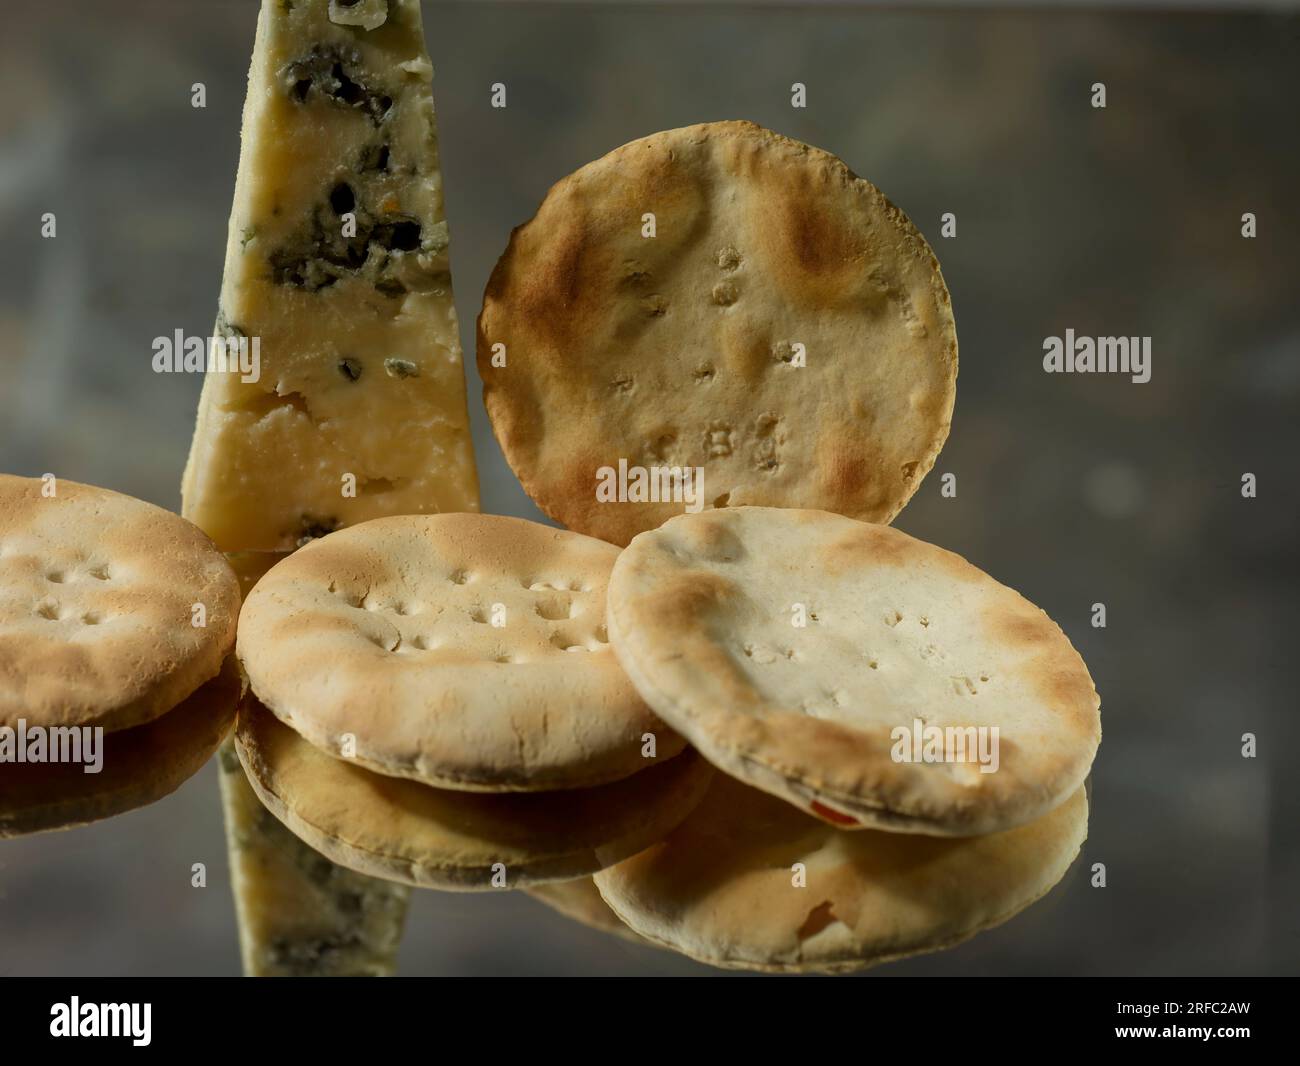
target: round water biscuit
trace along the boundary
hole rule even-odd
[[[317,747],[383,773],[468,791],[526,791],[584,787],[615,780],[654,764],[644,754],[647,734],[654,734],[655,758],[669,758],[682,750],[685,742],[650,711],[616,661],[605,636],[605,587],[618,550],[605,542],[515,518],[469,513],[384,518],[360,524],[310,543],[271,569],[249,593],[240,618],[237,652],[258,699]]]
[[[229,565],[202,531],[177,515],[132,497],[66,480],[0,476],[0,726],[100,726],[107,730],[126,729],[152,720],[170,710],[218,673],[234,642],[239,603],[239,585]]]
[[[536,504],[566,527],[620,544],[686,509],[753,504],[827,509],[875,522],[889,522],[916,490],[949,434],[959,356],[950,299],[933,251],[905,214],[835,156],[745,121],[725,121],[660,132],[622,146],[555,184],[532,220],[515,230],[486,287],[478,328],[477,356],[487,410],[506,458]]]
[[[682,516],[636,538],[616,563],[608,599],[608,627],[619,659],[649,704],[718,767],[842,827],[869,827],[939,835],[969,835],[1006,829],[1039,817],[1074,793],[1086,777],[1100,741],[1099,700],[1086,667],[1061,630],[1045,613],[959,556],[893,529],[823,512],[768,508],[739,508]]]

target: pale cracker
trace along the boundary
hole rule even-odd
[[[229,565],[201,530],[177,515],[132,497],[63,479],[48,480],[0,475],[0,725],[95,725],[110,730],[130,728],[163,715],[216,675],[234,642],[239,602],[239,586]]]
[[[315,540],[270,570],[249,594],[240,618],[238,654],[258,698],[314,745],[382,773],[469,791],[524,791],[584,787],[624,777],[654,764],[645,754],[653,734],[654,758],[672,757],[685,743],[648,709],[610,651],[605,634],[605,586],[618,550],[605,542],[515,518],[465,513],[379,519]]]
[[[823,512],[741,507],[680,517],[636,538],[616,563],[608,601],[608,624],[618,657],[650,705],[722,770],[838,824],[954,836],[992,832],[1036,819],[1075,792],[1086,776],[1100,741],[1099,701],[1086,667],[1061,630],[1045,613],[959,556],[895,530]],[[926,747],[908,749],[898,728],[914,738],[927,727],[986,731],[955,734],[941,761],[925,761]],[[956,761],[958,738],[965,746],[966,759]]]

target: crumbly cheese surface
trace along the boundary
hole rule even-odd
[[[341,526],[390,514],[478,510],[477,481],[467,418],[463,367],[450,275],[431,77],[418,0],[365,0],[348,6],[332,0],[265,0],[259,21],[243,121],[242,146],[215,334],[229,341],[257,344],[261,377],[251,382],[225,370],[207,373],[183,489],[184,512],[225,550],[284,551]]]

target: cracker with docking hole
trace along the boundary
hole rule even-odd
[[[0,838],[76,827],[143,807],[169,795],[202,768],[231,730],[240,693],[240,679],[233,655],[227,659],[218,676],[206,682],[174,708],[150,722],[103,735],[102,764],[98,773],[86,773],[83,763],[47,763],[5,764],[0,771]]]
[[[15,727],[21,718],[29,726],[99,726],[108,731],[131,728],[159,718],[216,676],[233,645],[239,606],[239,586],[228,564],[200,529],[169,511],[125,495],[59,478],[51,483],[54,495],[44,495],[46,480],[0,474],[0,726]],[[205,624],[196,627],[194,605],[202,604]]]
[[[776,798],[719,773],[698,808],[663,841],[594,877],[605,902],[639,935],[716,967],[774,972],[850,972],[911,955],[948,948],[1005,921],[1040,898],[1062,879],[1087,837],[1088,800],[1082,787],[1047,815],[1018,828],[971,838],[947,838],[875,831],[843,832]],[[803,887],[796,886],[795,864],[803,864]]]
[[[380,519],[331,534],[299,550],[267,573],[249,594],[241,615],[237,654],[259,699],[314,745],[378,772],[469,791],[525,791],[583,787],[615,780],[654,765],[643,753],[643,736],[654,733],[656,759],[680,753],[685,742],[648,709],[609,649],[605,631],[605,587],[618,550],[605,542],[515,518],[465,513]]]
[[[845,828],[868,827],[937,835],[970,835],[1006,829],[1041,816],[1072,795],[1086,777],[1100,742],[1099,700],[1086,666],[1058,626],[1044,612],[957,555],[889,528],[824,512],[769,508],[738,508],[679,517],[636,538],[618,559],[610,584],[607,622],[618,658],[650,706],[722,770]],[[924,747],[908,752],[895,728],[917,737],[917,724],[944,731],[938,757],[926,762]]]
[[[690,749],[630,777],[595,787],[539,793],[473,793],[436,788],[419,782],[382,775],[330,756],[300,737],[248,694],[240,708],[235,743],[249,780],[264,805],[300,838],[333,861],[361,873],[423,887],[457,891],[492,890],[496,864],[504,865],[507,889],[580,877],[629,857],[661,838],[685,817],[703,795],[714,770]]]
[[[487,409],[504,454],[533,500],[566,527],[619,544],[683,511],[683,502],[598,502],[594,486],[601,467],[702,468],[706,506],[755,504],[828,509],[874,522],[890,522],[915,491],[947,438],[955,396],[957,340],[949,295],[931,247],[903,212],[836,157],[748,122],[730,120],[665,131],[628,143],[555,184],[531,221],[516,229],[486,288],[477,334],[477,357]],[[655,215],[655,236],[643,236],[645,214]]]

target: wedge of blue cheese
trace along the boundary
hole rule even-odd
[[[477,478],[467,419],[464,374],[451,286],[431,77],[418,0],[263,0],[251,66],[216,334],[257,351],[260,374],[255,382],[218,370],[207,374],[182,489],[184,513],[227,551],[246,589],[285,552],[336,528],[388,514],[478,510]],[[410,890],[337,867],[302,843],[261,807],[230,748],[222,751],[220,776],[244,971],[259,976],[393,974]]]
[[[477,478],[467,418],[465,378],[451,283],[430,65],[417,0],[263,0],[251,66],[216,334],[257,351],[259,380],[222,370],[207,373],[182,489],[184,512],[227,551],[285,551],[333,529],[389,514],[478,510]]]

